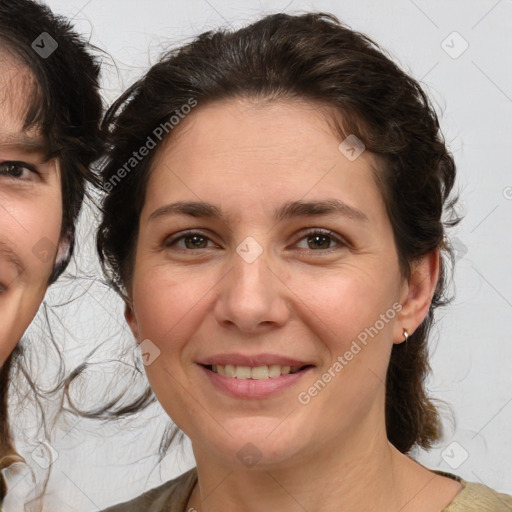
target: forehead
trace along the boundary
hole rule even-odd
[[[37,130],[31,129],[30,133],[24,129],[25,119],[27,114],[37,86],[33,75],[29,68],[19,59],[15,57],[5,49],[0,49],[0,141],[9,143],[10,139],[18,139],[21,133],[32,138],[37,136]]]
[[[363,174],[368,175],[369,171],[379,166],[372,153],[367,152],[351,163],[340,153],[339,146],[344,137],[336,131],[333,110],[323,104],[295,99],[287,99],[264,102],[242,98],[219,101],[199,106],[182,121],[158,152],[152,167],[153,174],[159,174],[160,169],[177,171],[186,168],[189,175],[213,175],[217,172],[232,173],[228,178],[234,179],[244,173],[262,177],[269,173],[279,184],[275,172],[280,170],[280,177],[298,180],[300,175],[324,174],[334,165],[343,170],[350,172],[353,177]]]
[[[247,157],[254,153],[268,153],[277,152],[282,157],[292,157],[305,150],[310,153],[316,147],[314,143],[307,146],[296,144],[306,137],[315,137],[316,143],[335,144],[336,136],[328,122],[329,110],[325,105],[298,99],[282,99],[270,101],[262,101],[243,98],[237,98],[213,102],[205,105],[200,105],[177,126],[174,136],[167,141],[166,147],[175,153],[185,151],[191,146],[216,154],[225,156],[223,152],[227,149],[248,151]],[[283,152],[283,146],[289,149]]]
[[[342,138],[329,121],[330,113],[320,106],[311,103],[285,100],[262,104],[241,100],[230,100],[200,106],[180,123],[179,128],[159,151],[153,163],[146,198],[146,211],[177,199],[204,200],[223,205],[227,209],[242,203],[247,211],[252,212],[262,208],[266,211],[283,202],[301,199],[314,200],[336,197],[361,209],[366,208],[366,214],[380,217],[384,209],[381,195],[374,178],[374,171],[378,167],[376,159],[367,151],[354,161],[349,161],[338,148]]]

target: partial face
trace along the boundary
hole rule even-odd
[[[153,167],[142,212],[132,286],[133,309],[126,316],[143,349],[147,373],[153,390],[168,414],[190,436],[196,452],[207,452],[231,465],[254,445],[262,457],[258,464],[281,464],[321,450],[361,431],[369,439],[384,423],[384,382],[392,344],[403,341],[402,328],[398,318],[405,287],[400,273],[392,229],[370,167],[376,164],[367,151],[351,162],[338,148],[340,142],[317,106],[299,102],[277,102],[261,106],[241,99],[200,107],[183,122],[176,138],[159,152]]]
[[[5,362],[36,313],[43,298],[56,256],[62,218],[60,173],[55,160],[45,162],[40,134],[36,131],[25,131],[23,127],[27,98],[31,90],[32,78],[30,72],[0,52],[0,271],[0,365]]]

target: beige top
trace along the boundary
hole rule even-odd
[[[193,489],[197,481],[197,472],[195,468],[175,479],[145,493],[134,500],[108,508],[105,512],[187,512],[186,507]],[[440,512],[512,512],[512,496],[499,493],[482,484],[467,482],[455,475],[440,471],[433,472],[453,479],[461,483],[464,487],[447,507]]]

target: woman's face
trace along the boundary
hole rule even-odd
[[[62,219],[60,174],[56,160],[44,161],[43,140],[37,130],[27,130],[23,128],[27,98],[32,89],[33,79],[29,71],[4,54],[0,53],[0,188],[0,366],[5,362],[36,313],[45,293],[56,255]]]
[[[384,383],[392,344],[403,341],[403,327],[412,332],[417,325],[403,325],[402,304],[410,292],[409,284],[401,277],[392,229],[370,167],[376,163],[366,151],[356,158],[359,147],[343,147],[317,106],[301,102],[275,102],[263,105],[240,99],[201,106],[183,121],[172,142],[161,148],[154,163],[142,212],[131,289],[133,309],[127,309],[127,319],[141,345],[143,359],[152,388],[167,412],[192,440],[196,456],[202,451],[228,463],[259,459],[258,464],[275,464],[320,451],[357,431],[367,439],[384,426]]]

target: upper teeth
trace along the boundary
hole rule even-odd
[[[291,366],[271,365],[264,365],[256,367],[228,365],[212,365],[212,371],[224,376],[241,379],[255,379],[259,380],[280,377],[278,376],[297,372],[300,368],[297,366],[289,367]]]

